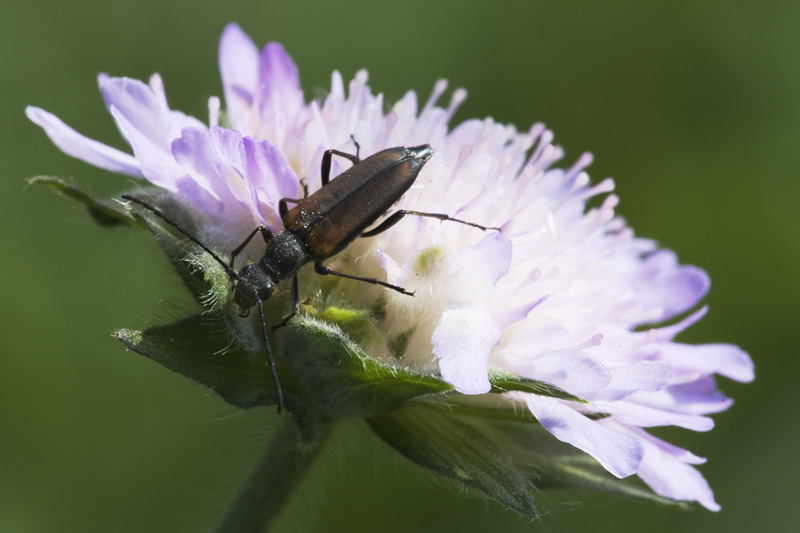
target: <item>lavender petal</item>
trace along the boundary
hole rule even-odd
[[[645,450],[641,440],[632,435],[607,428],[596,421],[591,420],[559,400],[528,394],[524,394],[519,397],[524,400],[541,425],[561,441],[571,444],[592,456],[616,477],[623,478],[636,473],[644,457]]]
[[[54,115],[38,107],[28,106],[25,111],[29,119],[44,129],[49,138],[65,153],[100,168],[137,177],[144,177],[139,162],[135,157],[81,135]]]
[[[230,24],[225,29],[221,38],[219,50],[219,66],[223,83],[225,100],[231,122],[236,129],[246,135],[252,133],[250,123],[251,111],[259,81],[259,51],[248,35],[244,33],[238,25]]]

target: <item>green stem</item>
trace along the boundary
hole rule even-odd
[[[217,533],[259,533],[267,531],[274,523],[292,492],[300,482],[317,456],[330,429],[328,424],[316,431],[312,442],[302,439],[295,420],[285,415],[270,444],[249,478],[241,489],[233,504],[217,529]]]

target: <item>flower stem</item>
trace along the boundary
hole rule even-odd
[[[273,525],[292,492],[301,481],[321,449],[323,443],[329,432],[329,423],[314,431],[313,440],[302,439],[295,420],[290,417],[284,417],[269,446],[243,487],[217,529],[217,533],[259,533],[267,531]]]

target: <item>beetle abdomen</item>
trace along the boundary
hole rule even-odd
[[[400,147],[384,150],[369,157],[344,172],[288,212],[283,220],[286,229],[302,237],[312,255],[318,260],[331,257],[346,247],[385,213],[413,184],[421,169],[434,153],[428,144],[410,148]]]

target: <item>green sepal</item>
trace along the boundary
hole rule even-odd
[[[611,493],[630,498],[642,499],[666,505],[687,507],[687,503],[666,498],[655,494],[636,477],[620,479],[612,475],[594,458],[577,448],[556,438],[543,427],[527,412],[515,419],[508,417],[497,419],[475,418],[465,411],[466,416],[473,419],[473,423],[479,424],[487,434],[491,434],[499,442],[503,442],[503,447],[523,472],[535,472],[535,477],[530,478],[537,490],[560,489],[573,489]],[[462,413],[455,408],[454,415],[458,416]]]
[[[616,478],[606,470],[590,456],[586,454],[577,454],[570,459],[565,457],[558,461],[551,464],[546,475],[540,477],[539,488],[545,490],[551,488],[573,488],[588,491],[606,492],[629,498],[646,500],[663,505],[676,506],[687,510],[692,505],[688,502],[674,500],[657,495],[637,478],[625,479]]]
[[[389,365],[369,356],[336,326],[316,318],[296,316],[283,336],[284,357],[294,370],[306,397],[313,401],[320,411],[332,417],[357,416],[372,416],[394,410],[410,401],[424,396],[444,393],[453,389],[452,385],[436,377]]]
[[[451,391],[453,386],[435,377],[391,366],[370,357],[336,327],[323,321],[298,316],[286,327],[271,335],[277,368],[288,410],[313,410],[325,417],[372,416],[393,410],[416,398]],[[242,319],[219,312],[193,316],[168,325],[153,326],[141,331],[119,330],[115,336],[129,348],[209,388],[233,405],[243,408],[275,404],[275,389],[258,338],[253,338],[256,355],[222,331],[232,331],[249,325],[234,322]],[[272,319],[274,313],[268,313],[267,322]]]
[[[509,456],[497,442],[474,425],[451,415],[447,410],[426,406],[414,406],[368,419],[369,425],[378,436],[400,453],[418,465],[459,484],[477,490],[498,503],[523,515],[533,518],[537,515],[533,499],[530,494],[531,486]]]
[[[122,211],[117,205],[110,202],[97,199],[86,192],[80,189],[60,178],[47,176],[38,176],[27,180],[31,184],[42,184],[51,186],[66,196],[83,204],[87,209],[89,213],[96,222],[103,226],[112,226],[120,224],[125,224],[144,229],[138,220],[129,213]]]
[[[570,401],[584,403],[588,403],[587,401],[571,394],[551,384],[544,382],[527,378],[503,370],[491,369],[488,376],[491,386],[490,393],[497,394],[513,391],[518,391]]]
[[[220,334],[221,324],[226,318],[221,314],[202,314],[183,319],[168,325],[150,327],[141,331],[122,329],[114,335],[130,349],[155,361],[169,369],[208,387],[232,405],[245,409],[261,405],[275,405],[276,393],[269,368],[263,359],[236,345],[226,348],[231,343],[225,334]],[[290,369],[281,364],[278,369],[283,389],[291,390],[293,381]]]
[[[411,405],[397,411],[368,419],[369,425],[381,439],[419,466],[467,488],[475,489],[491,499],[526,516],[534,517],[536,513],[530,492],[552,489],[576,489],[586,491],[599,491],[671,505],[686,506],[686,502],[679,502],[656,495],[639,480],[621,480],[608,473],[595,459],[578,449],[555,438],[524,408],[492,402],[491,406],[481,406],[482,402],[473,402],[470,397],[451,395],[447,407],[428,404]]]

